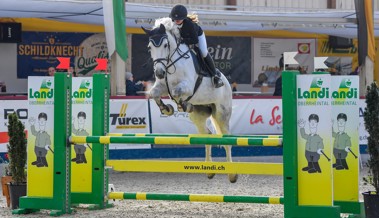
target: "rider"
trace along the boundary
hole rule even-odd
[[[180,32],[182,40],[185,44],[190,45],[198,44],[201,54],[205,61],[213,78],[213,82],[216,88],[218,88],[224,85],[223,81],[221,79],[221,75],[216,70],[214,62],[207,49],[207,45],[205,35],[201,27],[192,19],[187,16],[187,10],[185,6],[181,5],[177,5],[173,7],[169,16],[179,27]]]

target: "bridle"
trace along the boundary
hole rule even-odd
[[[184,52],[179,48],[180,46],[180,41],[179,43],[175,36],[174,38],[176,42],[176,49],[172,53],[170,56],[170,52],[168,52],[168,56],[165,58],[158,58],[153,60],[154,67],[157,63],[161,63],[165,68],[165,72],[169,74],[173,74],[176,72],[176,68],[174,64],[178,61],[183,58],[187,59],[190,58],[189,51],[190,53],[190,48],[185,52]],[[168,36],[167,34],[157,34],[150,37],[149,36],[149,41],[156,47],[160,47],[164,39],[168,39]],[[180,56],[173,61],[172,60],[173,55],[177,52]],[[173,73],[169,73],[168,69],[174,65],[175,69]],[[169,40],[166,41],[168,41],[168,45],[167,47],[168,51],[170,51],[170,44]],[[164,61],[165,62],[167,63],[165,65]]]
[[[168,56],[165,58],[158,58],[153,60],[154,67],[157,63],[161,63],[165,68],[165,81],[170,98],[175,101],[178,105],[182,105],[182,100],[179,101],[181,102],[177,102],[172,96],[167,79],[167,74],[173,74],[177,71],[176,70],[175,63],[181,59],[183,58],[187,59],[190,58],[190,50],[189,46],[188,49],[185,53],[179,48],[180,46],[180,41],[178,41],[176,37],[174,37],[176,44],[176,48],[172,54],[170,56],[170,41],[168,40],[168,36],[165,32],[165,34],[156,34],[152,36],[149,37],[149,41],[156,47],[160,47],[165,38],[167,39],[168,43],[167,50],[168,48]],[[203,77],[203,76],[199,75],[196,81],[194,89],[193,94],[183,101],[187,102],[191,99],[198,89],[202,81]],[[177,52],[180,56],[173,61],[172,60],[172,56]],[[171,73],[167,70],[172,66],[174,66],[175,70]]]

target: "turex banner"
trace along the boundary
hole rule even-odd
[[[262,83],[266,83],[272,87],[275,85],[276,80],[281,73],[279,66],[279,61],[282,56],[281,55],[285,52],[298,52],[295,59],[299,62],[299,66],[308,73],[313,72],[314,61],[315,53],[315,39],[286,39],[264,38],[254,38],[254,45],[253,43],[254,53],[253,55],[254,59],[253,78],[252,85],[255,87],[260,87]]]
[[[148,104],[147,100],[133,99],[128,100],[110,100],[110,104],[109,131],[111,133],[150,133],[150,122],[148,112]],[[110,144],[109,147],[111,149],[124,149],[147,148],[151,148],[150,144]]]
[[[332,99],[332,134],[333,156],[333,161],[334,179],[334,200],[341,201],[359,201],[359,194],[359,130],[359,76],[333,76],[331,89],[330,91]]]
[[[92,101],[93,93],[93,82],[92,77],[74,77],[72,80],[72,124],[71,128],[73,136],[87,136],[92,135],[92,124],[93,120],[92,111],[93,99]],[[73,144],[71,147],[71,185],[71,192],[92,192],[92,144],[88,143],[82,144]]]
[[[28,132],[27,161],[28,174],[27,179],[28,186],[27,193],[28,196],[39,197],[52,197],[53,193],[53,181],[54,139],[54,77],[28,77],[28,122],[26,126]]]
[[[333,205],[333,197],[332,175],[331,160],[332,149],[331,140],[332,136],[331,115],[331,92],[330,88],[331,80],[331,76],[327,74],[318,74],[314,75],[297,75],[297,88],[296,92],[297,98],[297,116],[298,134],[297,144],[298,154],[298,181],[299,205]]]
[[[105,37],[103,33],[99,34],[87,33],[68,33],[46,32],[23,32],[22,39],[23,37],[22,43],[19,43],[17,49],[17,78],[26,78],[29,76],[45,76],[49,67],[56,67],[59,63],[56,57],[71,57],[71,66],[73,66],[77,75],[92,75],[96,64],[95,58],[108,58],[108,54]]]
[[[251,82],[251,39],[250,37],[219,37],[207,36],[208,53],[213,57],[216,67],[227,77],[230,82],[236,82],[240,84],[250,84]],[[148,37],[145,35],[134,34],[132,37],[132,71],[136,81],[141,80],[150,80],[153,76],[153,63],[148,52],[147,46],[148,42]]]

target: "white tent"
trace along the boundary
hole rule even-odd
[[[189,11],[197,13],[201,21],[201,25],[205,30],[226,31],[252,31],[275,30],[286,30],[298,32],[324,34],[353,38],[357,38],[356,14],[354,10],[315,10],[303,9],[307,11],[294,10],[286,12],[275,11],[271,12],[257,12],[218,10],[205,10],[189,7]],[[68,0],[0,0],[0,18],[38,18],[58,21],[87,24],[103,25],[103,17],[102,4],[101,0],[94,1]],[[141,26],[151,26],[156,18],[168,16],[171,6],[162,6],[131,3],[126,2],[126,26],[137,28]],[[379,12],[375,12],[374,17],[374,24],[379,24]],[[379,28],[375,28],[375,36],[379,36]]]

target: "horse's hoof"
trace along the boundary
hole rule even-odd
[[[208,179],[213,179],[214,175],[215,176],[214,172],[213,174],[207,174]]]
[[[235,183],[236,182],[238,178],[238,174],[228,174],[229,180],[231,183]]]
[[[164,110],[162,110],[162,113],[168,116],[170,116],[174,114],[174,109],[172,105],[168,104],[167,104]]]

